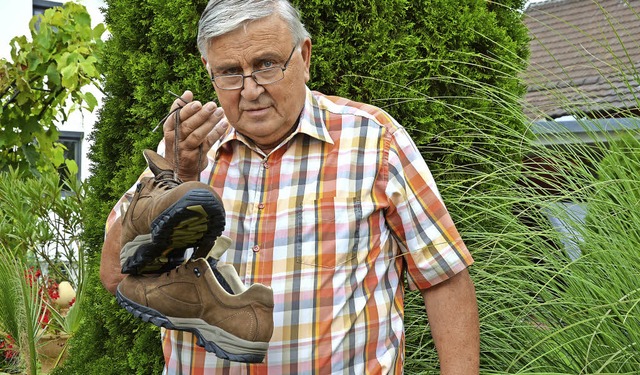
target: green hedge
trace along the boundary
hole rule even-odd
[[[446,171],[452,182],[466,173],[458,166],[488,172],[498,164],[469,163],[468,150],[477,148],[502,160],[519,158],[518,153],[497,142],[486,142],[501,132],[501,125],[524,134],[525,128],[514,109],[525,90],[516,77],[527,58],[527,32],[521,21],[522,0],[487,2],[483,0],[412,0],[356,1],[300,0],[294,2],[299,8],[314,43],[310,87],[328,94],[341,95],[383,107],[410,130],[437,175]],[[151,131],[167,111],[173,99],[168,90],[179,93],[186,89],[193,90],[196,99],[207,100],[215,95],[199,57],[195,42],[197,21],[206,4],[206,0],[106,0],[106,22],[112,35],[106,46],[103,68],[106,96],[93,137],[95,142],[90,155],[94,163],[90,184],[92,188],[88,203],[93,216],[88,220],[85,237],[91,248],[93,271],[90,300],[85,306],[90,317],[77,337],[72,340],[71,357],[59,373],[90,374],[157,373],[162,365],[158,330],[150,325],[134,321],[100,285],[97,274],[105,220],[111,206],[134,181],[144,166],[141,150],[156,145],[162,133]],[[478,130],[476,138],[467,136],[474,129]],[[453,212],[454,217],[464,216],[464,212]]]

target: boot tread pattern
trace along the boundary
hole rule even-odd
[[[122,273],[128,274],[157,273],[166,271],[174,268],[184,260],[184,250],[194,247],[193,259],[205,257],[224,229],[225,223],[225,215],[223,205],[210,191],[203,189],[194,189],[185,194],[182,198],[159,215],[151,224],[151,243],[134,244],[134,249],[128,249],[130,255],[122,267]]]

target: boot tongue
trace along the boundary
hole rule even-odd
[[[157,176],[166,171],[173,172],[172,166],[161,156],[154,151],[148,149],[144,149],[143,154],[151,171],[152,171],[155,176]]]
[[[232,240],[228,237],[221,234],[216,240],[212,248],[208,254],[208,257],[212,257],[214,259],[218,260],[224,254],[231,244]]]

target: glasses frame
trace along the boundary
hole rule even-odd
[[[246,78],[252,78],[257,85],[263,86],[275,83],[281,81],[284,77],[284,73],[288,67],[294,52],[298,46],[294,46],[289,56],[283,65],[284,66],[277,66],[269,68],[256,70],[249,75],[235,74],[213,75],[213,72],[211,72],[211,80],[216,87],[222,90],[236,90],[244,88],[244,83]],[[274,81],[263,84],[259,83],[255,75],[261,72],[275,70],[279,68],[282,72],[282,76],[278,79]],[[229,88],[223,88],[216,82],[216,78],[221,78],[224,77],[242,77],[242,83],[239,87]]]

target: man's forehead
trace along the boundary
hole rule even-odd
[[[212,56],[211,61],[214,68],[225,68],[236,67],[245,63],[252,65],[257,64],[265,60],[271,60],[276,61],[283,58],[281,51],[276,50],[274,46],[270,44],[265,44],[263,49],[252,51],[245,50],[234,53],[220,53],[219,51]]]
[[[277,58],[281,57],[283,46],[288,46],[293,44],[293,38],[286,24],[278,17],[266,17],[261,19],[250,22],[228,33],[213,38],[209,40],[209,51],[212,62],[236,61],[240,58],[247,60],[258,58]]]

